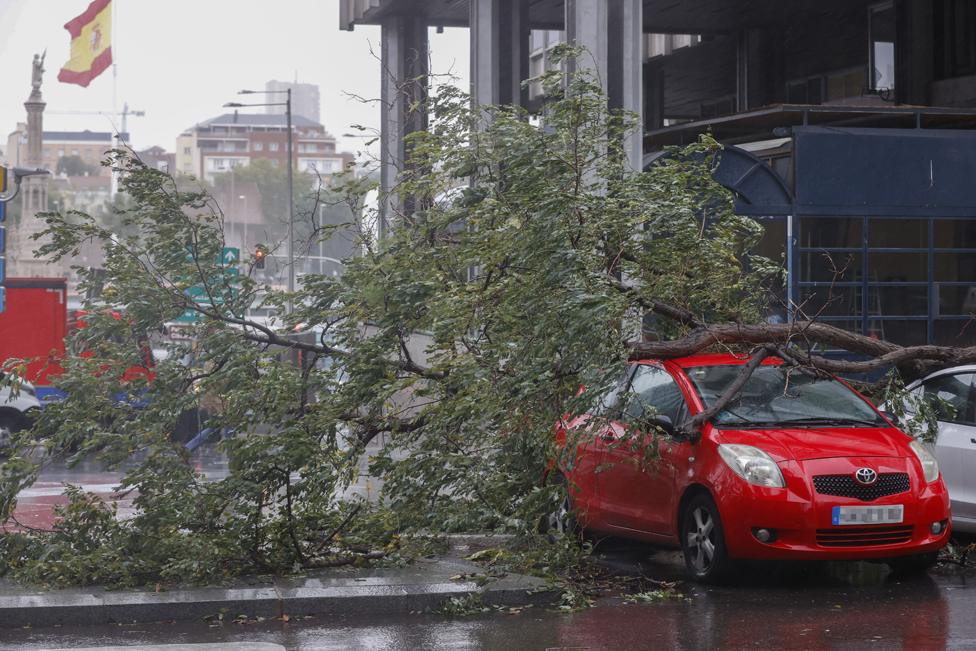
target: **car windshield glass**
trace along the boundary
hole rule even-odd
[[[713,420],[716,425],[733,426],[783,426],[810,427],[835,425],[846,426],[877,426],[886,424],[871,407],[855,393],[839,381],[831,378],[820,378],[797,370],[774,366],[760,366],[754,372],[741,391]],[[706,406],[710,407],[726,390],[742,370],[740,365],[718,365],[687,368],[686,372],[693,383]]]

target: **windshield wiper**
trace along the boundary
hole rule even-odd
[[[805,417],[780,420],[778,423],[784,425],[836,425],[855,424],[875,427],[887,424],[878,419],[873,420],[845,417],[841,417],[819,416],[820,417]]]

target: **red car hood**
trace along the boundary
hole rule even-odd
[[[819,427],[813,428],[737,430],[722,430],[717,437],[718,443],[739,443],[761,448],[777,462],[788,460],[803,460],[836,457],[904,457],[912,455],[908,445],[910,438],[896,428],[831,428]]]

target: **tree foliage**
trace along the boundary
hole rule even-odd
[[[662,337],[682,337],[703,323],[761,323],[779,264],[750,254],[762,234],[757,222],[733,213],[730,195],[710,177],[717,145],[707,137],[645,172],[627,169],[619,142],[633,124],[631,116],[610,114],[598,84],[585,75],[546,74],[545,128],[537,128],[517,108],[472,107],[468,96],[448,84],[429,97],[430,127],[409,137],[410,156],[395,194],[414,209],[390,216],[393,228],[381,242],[363,224],[378,219],[364,200],[373,183],[348,177],[341,187],[361,238],[362,255],[347,261],[343,277],[307,277],[295,295],[256,283],[247,264],[235,278],[218,261],[223,242],[222,213],[203,190],[189,190],[120,150],[111,156],[132,205],[119,209],[120,234],[82,213],[48,214],[45,254],[70,257],[86,239],[102,244],[106,261],[102,303],[88,305],[87,327],[77,332],[59,384],[69,398],[49,408],[0,470],[0,521],[12,512],[17,492],[35,478],[39,463],[52,456],[91,457],[127,468],[121,489],[135,496],[136,513],[123,521],[109,516],[97,502],[75,491],[57,531],[0,534],[0,558],[22,578],[58,583],[203,580],[231,573],[277,571],[396,555],[406,532],[485,529],[529,533],[554,496],[541,482],[553,449],[552,425],[564,415],[580,412],[594,391],[609,385],[628,361],[645,312],[666,315],[656,328]],[[212,402],[209,424],[237,432],[220,444],[230,460],[228,477],[209,481],[195,473],[189,454],[172,435],[178,416],[204,401]],[[188,310],[198,313],[192,340],[169,342],[169,357],[144,375],[127,372],[145,356],[142,334],[154,332]],[[365,463],[385,481],[380,502],[365,503],[342,497]],[[279,330],[247,318],[247,308],[258,298],[295,309]]]

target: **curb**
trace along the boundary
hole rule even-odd
[[[316,615],[403,614],[436,609],[450,598],[479,593],[485,605],[502,606],[547,605],[556,597],[542,579],[523,575],[508,575],[481,587],[473,581],[449,580],[453,575],[479,572],[479,567],[468,562],[439,560],[419,562],[411,568],[328,575],[314,578],[280,579],[269,585],[253,587],[183,589],[161,592],[135,591],[108,591],[98,588],[0,594],[0,628],[47,627],[58,625],[83,625],[198,620],[211,617],[233,619],[239,616],[271,618]]]

